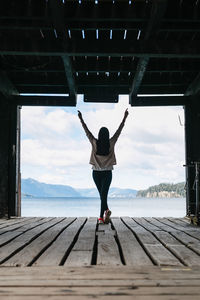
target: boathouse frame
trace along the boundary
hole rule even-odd
[[[119,94],[129,94],[130,106],[183,106],[185,111],[185,161],[187,166],[196,161],[200,161],[200,141],[199,137],[200,119],[200,2],[193,0],[162,0],[102,1],[83,0],[61,1],[52,0],[46,1],[9,0],[0,2],[0,156],[0,216],[20,216],[20,106],[75,106],[77,94],[84,94],[84,102],[92,102],[117,103]],[[186,188],[187,216],[196,216],[196,196],[193,187],[195,179],[195,167],[186,167]],[[60,94],[60,96],[43,96],[51,93]]]

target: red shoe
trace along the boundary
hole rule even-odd
[[[104,223],[107,224],[110,222],[110,217],[112,212],[108,209],[105,211]]]
[[[99,219],[98,217],[98,224],[104,224],[104,219],[100,217]]]

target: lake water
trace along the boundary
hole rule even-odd
[[[62,217],[80,217],[85,216],[87,217],[92,216],[99,217],[100,202],[99,198],[27,198],[22,200],[22,217],[38,216],[51,217],[49,216]],[[134,198],[130,199],[118,198],[108,198],[109,207],[112,212],[112,216],[121,216],[144,217],[184,217],[186,214],[186,202],[185,198]]]

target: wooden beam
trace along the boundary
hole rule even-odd
[[[48,42],[43,40],[29,39],[18,41],[17,38],[15,43],[7,42],[9,43],[0,43],[0,55],[33,56],[61,56],[65,55],[74,56],[101,56],[106,57],[110,56],[115,57],[134,57],[167,58],[200,58],[200,41],[191,41],[188,45],[188,40],[177,41],[173,40],[164,41],[160,40],[155,41],[153,40],[149,41],[146,46],[143,41],[135,41],[134,44],[130,44],[130,41],[123,40],[121,44],[119,41],[111,40],[106,41],[98,40],[78,40],[70,42],[64,49],[62,41],[54,39],[49,39]],[[23,51],[21,47],[23,44]]]
[[[73,70],[70,57],[68,55],[64,55],[63,57],[62,55],[63,64],[64,62],[64,67],[67,79],[70,95],[75,95],[76,93],[76,88],[77,90],[75,83],[74,75],[73,74]]]
[[[144,29],[144,25],[148,23],[148,18],[141,18],[127,19],[125,18],[112,24],[112,18],[105,20],[106,21],[89,18],[87,20],[75,19],[72,18],[65,20],[65,28],[68,28],[73,31],[80,31],[84,29],[87,32],[91,31],[95,31],[98,27],[99,30],[106,31],[110,30],[117,31],[121,31],[128,30],[129,32],[136,31],[140,28]],[[3,31],[9,31],[9,32],[14,30],[21,31],[29,31],[52,31],[52,25],[50,25],[52,20],[47,18],[40,20],[35,20],[30,18],[28,21],[31,23],[25,25],[23,19],[19,20],[18,18],[18,24],[13,26],[13,24],[1,25],[0,23],[0,30]],[[163,19],[163,24],[162,28],[159,28],[159,32],[176,32],[195,33],[193,32],[200,33],[199,20],[188,20],[188,22],[182,22],[180,18],[178,23],[171,24],[172,21],[169,19]],[[94,25],[94,22],[97,22],[97,26]],[[17,21],[13,19],[12,21]],[[1,17],[0,20],[1,23]]]
[[[134,76],[133,82],[131,86],[130,93],[131,96],[136,96],[137,94],[143,79],[144,75],[146,71],[147,66],[149,62],[149,57],[143,57],[145,58],[140,58],[135,75]],[[130,98],[133,99],[133,97]]]
[[[147,41],[158,31],[160,23],[166,10],[167,2],[166,0],[154,0],[151,12],[151,16],[148,25],[145,35],[144,40]],[[140,58],[137,68],[130,91],[130,95],[136,96],[137,94],[143,79],[147,66],[149,62],[149,57],[143,57],[145,58]],[[130,97],[131,100],[134,97]]]
[[[72,96],[66,97],[62,96],[15,96],[13,100],[16,105],[27,106],[76,106],[76,96]]]
[[[19,93],[16,88],[9,79],[6,73],[7,72],[1,71],[0,72],[0,92],[6,97],[11,97],[11,96],[19,94]]]
[[[144,106],[175,106],[184,105],[189,102],[192,98],[189,96],[152,96],[144,97],[136,96],[138,97],[134,97],[134,101],[131,102],[131,106],[139,106],[137,107]]]
[[[186,88],[183,84],[183,86],[175,86],[177,85],[171,86],[172,85],[166,86],[143,86],[143,84],[142,83],[140,90],[140,94],[184,94]]]
[[[64,3],[61,1],[51,0],[49,1],[50,7],[50,12],[54,27],[56,30],[63,31],[64,29],[65,24],[64,21]]]
[[[200,73],[199,73],[192,83],[189,85],[185,93],[185,95],[199,95],[200,93]]]
[[[55,30],[58,32],[64,32],[65,27],[64,8],[64,3],[63,3],[60,1],[54,0],[50,0],[50,5],[52,18]],[[70,59],[71,58],[67,55],[63,55],[62,58],[64,65],[65,72],[69,88],[70,95],[75,95],[76,93],[75,81],[74,78],[72,69],[72,65]]]

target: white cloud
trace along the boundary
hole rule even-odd
[[[94,185],[91,179],[91,166],[88,165],[91,147],[87,139],[75,112],[80,109],[89,128],[96,137],[101,126],[108,126],[111,137],[118,127],[123,117],[124,111],[128,106],[126,97],[122,97],[119,103],[114,105],[98,104],[86,104],[78,103],[77,108],[58,108],[52,109],[41,107],[26,107],[22,109],[22,177],[31,177],[48,183],[67,184],[76,187],[90,187]],[[115,167],[112,186],[136,188],[141,188],[162,182],[176,182],[184,180],[184,170],[182,166],[184,162],[184,127],[181,127],[178,120],[178,113],[183,120],[183,112],[182,108],[162,107],[134,108],[129,106],[129,116],[121,135],[116,145],[116,153],[118,165]]]

